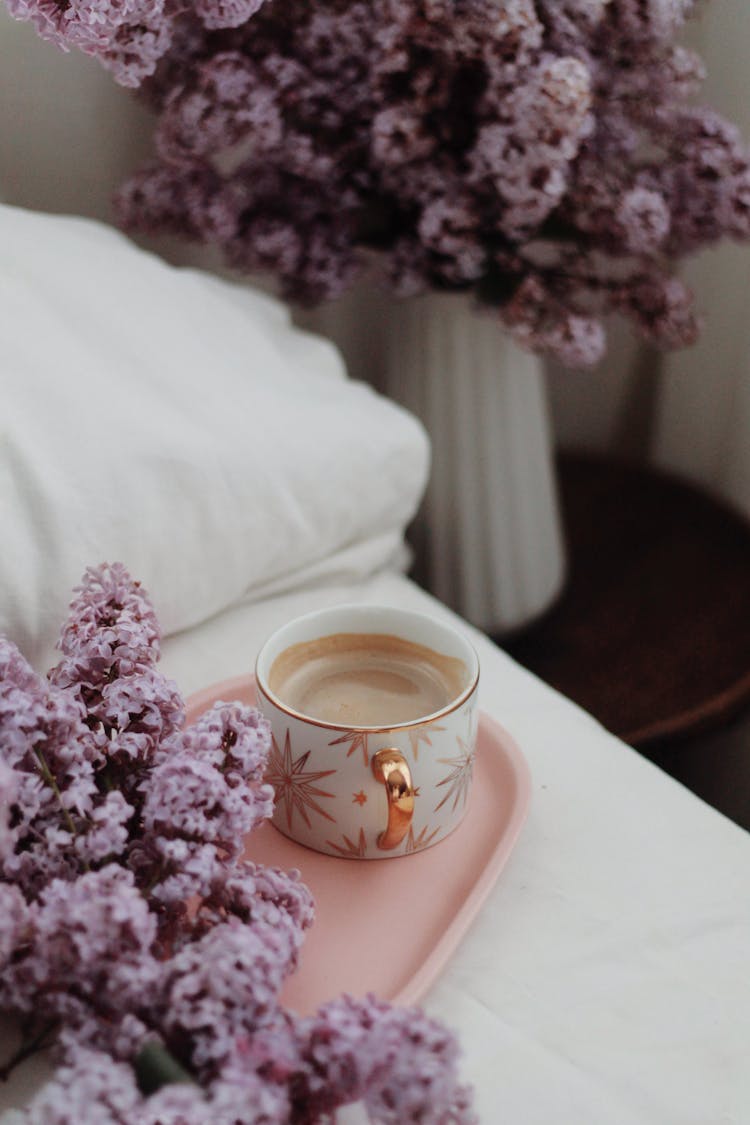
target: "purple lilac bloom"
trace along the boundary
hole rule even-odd
[[[672,261],[727,236],[745,239],[750,233],[750,165],[746,148],[734,127],[692,101],[703,76],[701,61],[674,41],[695,6],[685,0],[516,0],[500,4],[476,0],[461,4],[412,0],[320,0],[268,0],[247,22],[208,33],[203,15],[183,17],[168,53],[143,89],[156,112],[156,161],[130,179],[118,199],[122,222],[134,230],[173,232],[220,246],[234,268],[275,274],[288,297],[309,302],[338,297],[379,250],[383,269],[398,293],[458,289],[475,293],[526,347],[555,354],[574,367],[595,362],[606,348],[603,316],[617,310],[656,343],[673,348],[694,342],[698,328],[689,293],[671,288]],[[661,294],[654,307],[643,301],[648,290]]]
[[[55,688],[37,676],[21,656],[4,638],[0,638],[0,761],[5,771],[5,823],[11,826],[0,860],[0,873],[30,890],[41,887],[47,879],[75,874],[76,865],[71,848],[79,826],[91,812],[97,792],[94,776],[97,753],[88,740],[84,708],[72,694]]]
[[[117,82],[126,87],[137,87],[152,73],[172,44],[175,24],[185,10],[183,6],[163,0],[69,0],[64,4],[48,0],[6,0],[8,9],[15,18],[32,22],[42,38],[48,39],[64,50],[74,47],[95,58],[110,71]],[[265,0],[196,0],[193,11],[206,29],[232,28],[242,24],[258,10]]]
[[[277,1018],[278,993],[295,963],[296,947],[289,929],[276,929],[263,923],[242,924],[237,918],[219,924],[198,940],[185,947],[169,962],[162,985],[164,1014],[163,1026],[167,1039],[188,1040],[191,1045],[190,1064],[208,1074],[237,1057],[257,1030]]]
[[[52,1080],[44,1085],[24,1114],[25,1125],[83,1125],[119,1125],[138,1121],[143,1102],[131,1067],[94,1048],[73,1047],[64,1065],[57,1070]]]
[[[38,901],[27,908],[23,941],[16,928],[13,955],[2,967],[0,994],[4,1008],[46,1018],[62,1019],[73,1025],[84,1023],[92,1010],[105,1021],[130,1008],[137,1009],[152,988],[159,972],[150,952],[156,936],[157,921],[135,884],[131,873],[118,866],[111,865],[69,881],[52,879],[41,893]],[[3,887],[6,892],[17,888]]]
[[[4,637],[0,637],[0,741],[4,761],[15,768],[28,767],[35,754],[43,754],[51,768],[57,765],[65,769],[79,756],[78,742],[83,733],[84,711],[79,702],[68,693],[58,691],[35,673],[17,650]]]
[[[154,663],[159,657],[160,631],[152,603],[140,583],[132,579],[122,563],[113,563],[88,568],[81,583],[74,591],[75,596],[70,605],[69,616],[61,632],[59,647],[67,657],[74,658],[82,654],[91,655],[91,662],[85,678],[91,682],[99,684],[114,673],[121,675],[132,674],[140,665]],[[85,647],[92,642],[100,646],[98,659]],[[56,670],[52,675],[53,680],[60,674]]]
[[[175,684],[154,668],[159,656],[160,631],[152,603],[139,582],[133,581],[123,565],[118,563],[88,569],[74,599],[59,642],[64,657],[48,675],[54,685],[67,689],[85,708],[91,751],[114,768],[123,767],[125,776],[135,777],[130,768],[133,763],[141,765],[153,756],[159,743],[178,730],[184,721],[184,704]]]
[[[74,0],[62,7],[45,0],[5,0],[14,16],[34,21],[42,35],[97,56],[125,85],[138,85],[155,112],[155,160],[130,178],[119,193],[118,214],[126,229],[178,235],[219,246],[234,269],[273,274],[287,297],[310,303],[341,296],[377,254],[381,272],[398,294],[452,290],[474,293],[527,348],[554,354],[573,366],[595,363],[606,347],[603,317],[617,311],[657,344],[676,348],[693,342],[699,329],[690,294],[671,285],[676,260],[726,237],[750,237],[750,158],[736,128],[694,99],[705,73],[698,57],[675,41],[696,6],[691,0],[322,0],[201,0],[192,7],[142,0]],[[660,294],[654,307],[643,300],[650,291]]]
[[[132,1067],[95,1048],[71,1044],[66,1062],[40,1091],[23,1114],[24,1125],[109,1125],[209,1125],[283,1125],[291,1120],[288,1093],[280,1086],[270,1085],[251,1073],[230,1071],[206,1090],[189,1083],[169,1084],[148,1098],[139,1091]]]
[[[187,750],[175,749],[164,757],[152,770],[143,786],[142,828],[144,848],[150,851],[163,872],[153,889],[154,895],[166,902],[182,899],[195,892],[207,893],[216,880],[224,857],[236,859],[249,832],[270,815],[273,807],[273,790],[267,785],[252,787],[235,774],[224,772]]]
[[[113,763],[127,768],[132,763],[142,764],[154,756],[160,743],[178,730],[184,718],[184,704],[176,685],[153,668],[146,666],[140,673],[113,680],[103,685],[100,691],[89,696],[87,707],[87,723],[91,731],[91,739],[100,754]]]
[[[270,746],[270,727],[255,709],[219,702],[190,727],[163,742],[155,764],[141,784],[142,808],[142,840],[133,856],[142,878],[148,878],[149,867],[155,874],[150,879],[154,896],[166,904],[179,902],[196,893],[207,894],[222,878],[226,858],[238,859],[246,835],[272,814],[274,794],[271,786],[261,783]]]
[[[149,599],[121,566],[88,570],[62,635],[63,660],[47,681],[39,678],[13,646],[0,638],[0,1005],[19,1019],[23,1051],[52,1043],[61,1067],[24,1116],[29,1125],[87,1122],[118,1125],[310,1125],[327,1120],[330,1109],[363,1098],[374,1120],[472,1123],[471,1099],[456,1078],[454,1041],[447,1032],[417,1012],[400,1013],[374,1001],[338,1001],[306,1021],[285,1010],[278,998],[285,979],[295,970],[305,932],[313,922],[313,900],[297,874],[243,861],[244,837],[272,813],[273,791],[263,781],[270,740],[269,726],[255,709],[220,701],[188,729],[179,729],[184,709],[177,689],[157,673],[158,628]],[[138,1088],[138,1061],[147,1047],[169,1066],[168,1084],[148,1097]],[[392,1097],[385,1073],[411,1075],[412,1086]]]
[[[240,704],[218,701],[180,736],[181,748],[229,775],[251,783],[259,782],[263,777],[271,744],[270,724],[257,710]]]
[[[214,891],[217,901],[223,910],[240,918],[245,922],[260,921],[275,927],[291,924],[297,934],[295,944],[301,945],[303,933],[312,925],[314,917],[314,904],[309,890],[301,881],[299,872],[295,870],[285,871],[260,865],[245,861],[227,871],[221,883]]]
[[[371,996],[361,1001],[345,996],[324,1006],[313,1018],[298,1022],[298,1037],[308,1103],[316,1114],[329,1113],[338,1106],[362,1099],[374,1120],[389,1125],[412,1121],[432,1125],[472,1125],[479,1120],[472,1111],[469,1092],[456,1084],[458,1046],[453,1036],[442,1026],[417,1009],[395,1009]]]

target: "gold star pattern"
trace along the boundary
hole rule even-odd
[[[365,804],[367,800],[367,796],[362,789],[358,793],[353,794],[353,803],[356,803],[361,806]]]
[[[277,803],[285,806],[287,828],[291,830],[295,810],[300,815],[307,826],[312,827],[307,810],[311,810],[335,823],[335,819],[318,804],[315,797],[333,798],[334,794],[316,787],[314,783],[336,772],[335,770],[319,771],[305,771],[310,752],[305,752],[299,757],[293,760],[290,740],[290,733],[287,728],[283,753],[279,749],[276,739],[272,735],[272,750],[270,755],[265,780],[273,786]]]
[[[434,723],[424,724],[408,731],[408,735],[415,761],[418,761],[419,744],[423,742],[430,747],[433,745],[429,734],[445,731],[445,728]]]
[[[366,843],[364,831],[361,827],[357,843],[353,842],[345,834],[343,835],[344,847],[332,841],[327,841],[327,844],[342,855],[351,858],[363,858],[366,850]]]
[[[439,831],[439,827],[435,829],[428,835],[428,825],[423,828],[417,837],[414,836],[413,827],[410,826],[405,850],[405,854],[411,854],[420,851],[429,846]]]
[[[365,767],[369,766],[368,747],[368,732],[350,731],[331,741],[328,745],[333,746],[349,743],[349,748],[347,752],[347,757],[361,749],[363,753],[364,763]]]
[[[457,735],[457,742],[461,752],[458,757],[446,759],[437,759],[441,763],[452,767],[451,771],[443,780],[438,783],[438,787],[448,786],[446,794],[435,810],[436,812],[453,797],[452,810],[455,810],[460,800],[465,804],[467,799],[472,779],[475,755],[474,751],[470,751],[468,745],[461,737]]]

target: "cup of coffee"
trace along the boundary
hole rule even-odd
[[[278,630],[265,643],[255,664],[259,706],[271,724],[273,742],[266,779],[274,786],[276,801],[273,822],[281,832],[303,845],[333,856],[373,860],[410,854],[440,842],[459,825],[468,808],[476,744],[479,665],[475,650],[458,631],[425,615],[386,606],[343,605],[302,616]]]

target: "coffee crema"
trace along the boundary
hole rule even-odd
[[[462,660],[441,654],[426,647],[391,634],[360,634],[338,633],[290,646],[274,659],[268,678],[269,686],[274,695],[291,709],[309,718],[345,727],[373,726],[388,727],[424,718],[448,706],[470,685],[468,669]]]

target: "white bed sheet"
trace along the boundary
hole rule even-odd
[[[481,706],[512,731],[528,760],[533,776],[533,800],[528,820],[509,863],[470,932],[425,1000],[425,1007],[459,1032],[465,1051],[463,1074],[475,1085],[480,1118],[485,1125],[746,1125],[750,1117],[750,837],[608,734],[591,717],[523,670],[489,641],[465,625],[482,661]],[[344,601],[377,602],[415,608],[457,620],[444,608],[397,573],[383,573],[351,585],[331,583],[237,607],[164,643],[163,667],[187,693],[218,680],[251,670],[261,641],[281,623],[308,610]],[[46,1068],[40,1060],[28,1064],[0,1097],[0,1111],[42,1079]],[[347,1122],[360,1119],[357,1110],[341,1115]],[[0,1122],[10,1122],[15,1115],[0,1113]]]
[[[510,861],[478,919],[424,1004],[459,1032],[466,1052],[464,1074],[475,1084],[481,1121],[520,1125],[745,1125],[750,1113],[750,837],[610,735],[587,714],[528,674],[484,637],[466,627],[482,661],[481,706],[512,731],[528,760],[534,780],[530,816]],[[240,607],[165,643],[163,665],[185,692],[251,669],[261,641],[278,625],[302,612],[343,601],[383,602],[456,618],[401,575],[386,573],[352,586],[327,585]]]

